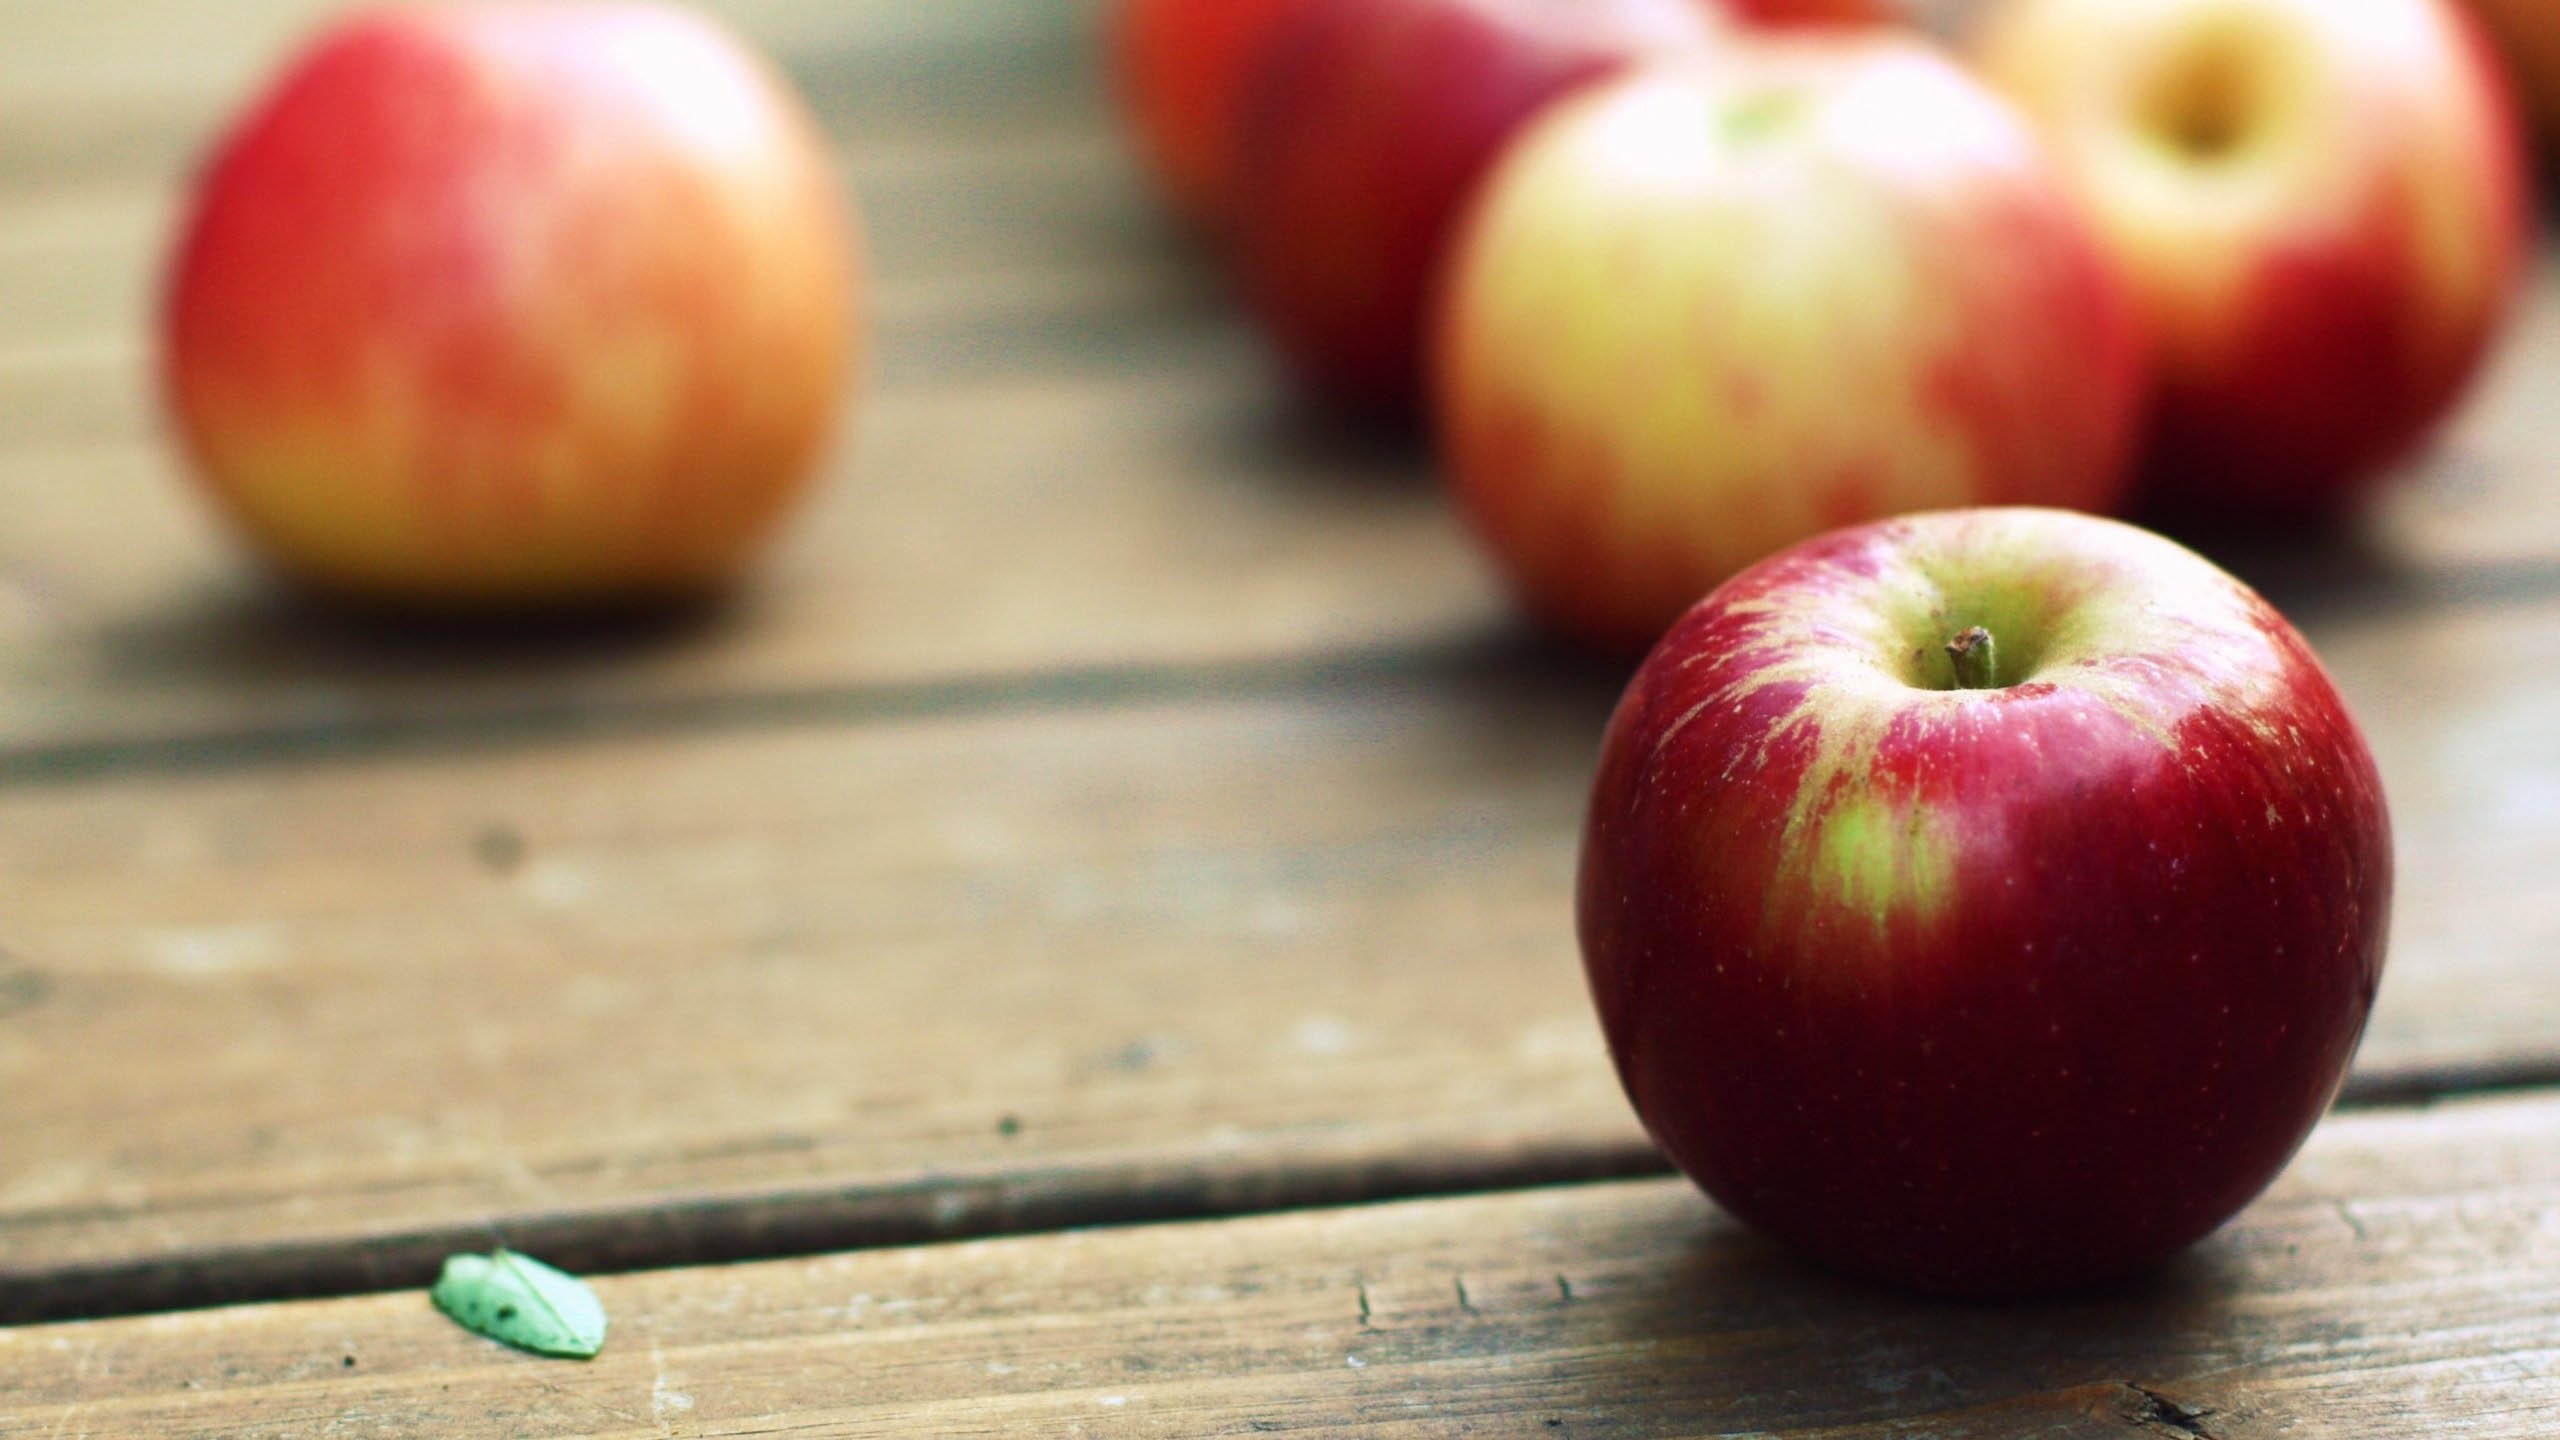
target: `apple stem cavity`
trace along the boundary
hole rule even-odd
[[[1972,626],[1957,635],[1944,646],[1953,664],[1957,688],[1971,690],[1998,689],[1996,670],[1996,644],[1992,633],[1984,627]]]
[[[1743,143],[1766,138],[1788,127],[1807,107],[1806,96],[1791,90],[1771,90],[1738,100],[1726,108],[1721,117],[1721,129],[1727,142]]]

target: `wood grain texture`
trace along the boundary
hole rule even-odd
[[[899,706],[621,733],[591,714],[547,730],[395,733],[335,760],[247,751],[0,788],[0,936],[31,999],[1,1017],[0,1312],[19,1316],[245,1294],[306,1293],[412,1278],[493,1222],[580,1265],[625,1264],[1637,1170],[1650,1163],[1596,1043],[1570,934],[1570,882],[1585,776],[1614,677],[1536,652],[1495,650],[1295,672],[1173,671],[1087,688],[911,695]],[[2373,733],[2393,799],[2404,867],[2391,966],[2356,1084],[2377,1096],[2560,1077],[2559,925],[2543,879],[2560,866],[2560,691],[2531,678],[2560,670],[2560,602],[2334,616],[2317,635]]]
[[[602,1357],[585,1364],[527,1359],[450,1326],[415,1293],[0,1332],[0,1436],[310,1436],[1185,1435],[1934,1437],[2120,1437],[2124,1440],[2358,1440],[2377,1435],[2539,1440],[2560,1408],[2560,1099],[2542,1097],[2332,1119],[2265,1199],[2161,1275],[2100,1298],[2046,1305],[1957,1307],[1907,1300],[1809,1272],[1734,1227],[1680,1181],[1602,1185],[1194,1224],[1050,1235],[600,1279],[614,1329]]]
[[[110,6],[71,0],[14,0],[1,22],[9,42],[0,57],[0,185],[32,185],[52,178],[173,174],[309,35],[352,0],[129,0]],[[824,109],[857,117],[873,129],[946,123],[956,107],[962,120],[1000,126],[1015,117],[1013,103],[1077,71],[1061,59],[1085,54],[1097,29],[1102,0],[795,0],[686,0],[723,21],[774,61]]]
[[[1169,335],[1158,367],[1114,374],[986,377],[879,395],[856,446],[867,467],[806,514],[767,575],[737,606],[676,624],[507,636],[382,629],[279,603],[245,577],[192,510],[170,507],[154,462],[114,447],[21,468],[0,456],[0,488],[39,470],[50,482],[25,485],[0,548],[0,686],[0,752],[21,768],[106,747],[178,745],[209,735],[285,734],[582,709],[797,699],[882,687],[1029,677],[1060,670],[1301,660],[1339,652],[1437,646],[1494,631],[1502,607],[1433,491],[1374,457],[1295,442],[1270,430],[1262,396],[1228,378],[1240,352],[1222,335]]]
[[[1545,691],[1520,676],[1353,674],[1260,696],[1208,674],[1189,693],[863,720],[683,738],[582,736],[332,765],[147,773],[9,791],[0,807],[0,904],[13,954],[43,998],[1,1019],[0,1308],[26,1304],[61,1269],[282,1245],[437,1231],[475,1233],[488,1216],[623,1216],[599,1242],[633,1260],[682,1241],[685,1228],[827,1224],[909,1235],[1006,1223],[1013,1212],[1189,1192],[1206,1209],[1458,1175],[1623,1164],[1638,1144],[1597,1054],[1557,906],[1601,687]]]

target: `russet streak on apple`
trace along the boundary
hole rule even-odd
[[[1980,1294],[2067,1288],[2156,1262],[2226,1219],[2271,1179],[2331,1099],[2368,1014],[2381,968],[2392,864],[2379,778],[2343,704],[2293,630],[2244,587],[2169,543],[2111,522],[2026,510],[1929,515],[1827,536],[1753,568],[1712,596],[1667,635],[1612,718],[1586,832],[1578,917],[1594,995],[1627,1091],[1652,1133],[1681,1166],[1735,1213],[1830,1264],[1924,1288]],[[1957,689],[1944,642],[1977,624],[1998,638],[2001,689]]]

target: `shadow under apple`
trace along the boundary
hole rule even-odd
[[[2094,1421],[2168,1422],[2164,1434],[2213,1408],[2185,1378],[2239,1364],[2252,1322],[2233,1305],[2244,1283],[2230,1243],[2211,1238],[2166,1267],[2091,1295],[2032,1304],[1952,1302],[1907,1295],[1822,1271],[1751,1233],[1700,1200],[1694,1230],[1671,1246],[1669,1259],[1604,1280],[1614,1291],[1587,1333],[1569,1324],[1558,1343],[1587,1353],[1576,1388],[1613,1411],[1679,1417],[1699,1430],[1803,1433],[1926,1417],[1936,1440],[2056,1432]]]

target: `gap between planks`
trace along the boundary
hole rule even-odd
[[[116,1213],[118,1184],[27,1200],[24,1234],[36,1236],[5,1288],[88,1314],[115,1290],[232,1283],[267,1294],[296,1239],[336,1236],[295,1262],[410,1238],[546,1226],[609,1264],[791,1244],[835,1247],[967,1224],[1095,1223],[1162,1183],[1188,1184],[1223,1208],[1289,1200],[1301,1162],[1330,1176],[1316,1198],[1393,1193],[1415,1166],[1503,1180],[1607,1172],[1641,1151],[1595,1046],[1570,968],[1567,875],[1578,768],[1606,709],[1605,676],[1566,688],[1535,655],[1432,675],[1390,665],[1280,698],[758,737],[751,745],[570,747],[464,764],[315,770],[17,794],[11,841],[27,889],[13,923],[58,967],[56,999],[30,1011],[26,1155],[88,1154],[98,1133],[173,1149],[135,1180],[170,1208]],[[2396,967],[2367,1047],[2369,1103],[2551,1078],[2531,878],[2550,846],[2529,813],[2479,814],[2488,796],[2532,796],[2555,691],[2462,685],[2489,654],[2547,674],[2548,609],[2335,634],[2342,673],[2404,682],[2367,718],[2393,765],[2413,855]],[[736,1003],[774,1066],[729,1073],[719,1101],[686,1121],[692,1148],[600,1177],[626,1108],[688,1091],[698,1021],[643,1021],[630,1009],[583,1014],[540,1051],[407,1042],[412,1016],[458,1031],[574,999],[583,970],[675,1015]],[[1163,1026],[1196,1026],[1201,1063],[1061,1100],[1062,1143],[991,1138],[999,1109],[1073,1072],[1078,1041],[1032,1036],[1097,981],[1148,997],[1133,1015],[1103,1019],[1090,1044]],[[1282,1051],[1252,1050],[1285,995],[1351,990],[1383,1008],[1396,1062],[1329,1060],[1289,1105],[1265,1105]],[[406,1103],[404,1075],[450,1106],[556,1090],[557,1111],[496,1150],[401,1158],[362,1122]],[[516,866],[462,854],[453,839],[517,804],[564,819],[558,846],[604,877],[574,913],[524,876],[461,885],[451,866]],[[170,926],[217,936],[242,914],[279,925],[278,970],[197,975],[195,956],[126,951]],[[1448,1061],[1510,1051],[1543,1018],[1572,1016],[1572,1063],[1492,1065],[1501,1086],[1453,1089]],[[182,1097],[82,1076],[81,1063],[120,1044],[194,1077]],[[542,1056],[613,1039],[669,1058],[630,1060],[607,1086],[563,1086]],[[965,905],[993,964],[946,983],[949,955],[918,942]],[[965,1000],[927,1057],[875,1014]],[[205,1034],[254,1043],[297,1037],[218,1087]],[[175,827],[150,891],[128,894],[135,826]],[[397,1049],[373,1090],[305,1105],[314,1076],[350,1082]],[[1240,895],[1317,921],[1263,935],[1244,923]],[[499,1154],[563,1187],[538,1195],[482,1163]],[[974,847],[988,834],[1058,837],[990,860]],[[650,1231],[649,1218],[706,1198],[747,1197]],[[1156,802],[1116,811],[1094,799],[1158,783]],[[812,1153],[754,1158],[742,1148],[793,1135]],[[1445,989],[1463,975],[1501,1001],[1464,1006]],[[256,1130],[260,1116],[303,1139],[280,1152]],[[601,1252],[615,1227],[642,1227],[622,1259]],[[734,957],[729,983],[704,981],[699,959]],[[704,1144],[742,1147],[738,1163],[697,1164]],[[1167,854],[1205,857],[1207,868],[1168,872]],[[358,883],[373,870],[415,872],[398,884]]]
[[[55,785],[138,774],[194,774],[313,761],[510,748],[581,739],[675,737],[821,725],[849,726],[1214,700],[1267,699],[1465,678],[1513,670],[1548,652],[1525,637],[1484,634],[1406,645],[1218,662],[1074,666],[1027,673],[997,673],[895,682],[623,699],[603,704],[572,699],[443,715],[389,715],[361,720],[256,726],[186,735],[46,743],[0,749],[0,787]]]
[[[562,694],[518,704],[244,725],[185,733],[0,745],[0,788],[58,785],[131,775],[183,775],[319,761],[516,748],[585,739],[712,735],[824,725],[850,726],[1197,701],[1278,698],[1547,674],[1600,684],[1628,663],[1578,654],[1517,622],[1394,643],[1206,660],[1087,664],[894,680],[596,698]],[[2560,598],[2560,562],[2475,563],[2370,587],[2301,567],[2305,556],[2279,554],[2258,563],[2278,568],[2261,582],[2284,611],[2317,631],[2338,623],[2521,607]],[[706,617],[675,616],[557,626],[513,635],[460,628],[392,629],[379,632],[390,653],[451,660],[484,643],[502,664],[645,644]],[[337,631],[340,642],[366,633],[360,622]],[[281,624],[335,627],[338,622],[285,619]]]
[[[0,1286],[0,1326],[97,1319],[255,1303],[334,1298],[425,1287],[448,1254],[504,1244],[582,1274],[599,1275],[805,1258],[845,1252],[1188,1221],[1231,1220],[1349,1206],[1450,1198],[1665,1176],[1674,1172],[1659,1154],[1643,1144],[1560,1144],[1476,1153],[1434,1149],[1400,1163],[1357,1152],[1258,1175],[1213,1172],[1179,1159],[1153,1165],[992,1172],[970,1181],[939,1176],[896,1186],[831,1187],[649,1201],[555,1216],[537,1215],[357,1239],[267,1243],[112,1263],[68,1266]],[[2560,1058],[2348,1077],[2335,1113],[2420,1111],[2453,1101],[2560,1098]]]
[[[616,1327],[601,1358],[574,1366],[517,1355],[443,1322],[420,1296],[385,1296],[0,1332],[0,1435],[306,1433],[577,1435],[1361,1433],[1393,1440],[1485,1433],[1973,1440],[2030,1435],[2201,1437],[2207,1440],[2461,1433],[2482,1440],[2542,1440],[2560,1384],[2560,1254],[2550,1216],[2560,1185],[2553,1096],[2470,1103],[2431,1115],[2350,1116],[2320,1130],[2285,1175],[2223,1230],[2156,1273],[2099,1293],[2040,1303],[1945,1305],[1815,1273],[1744,1232],[1676,1181],[1589,1185],[1245,1219],[836,1255],[776,1264],[610,1277],[597,1283]]]

